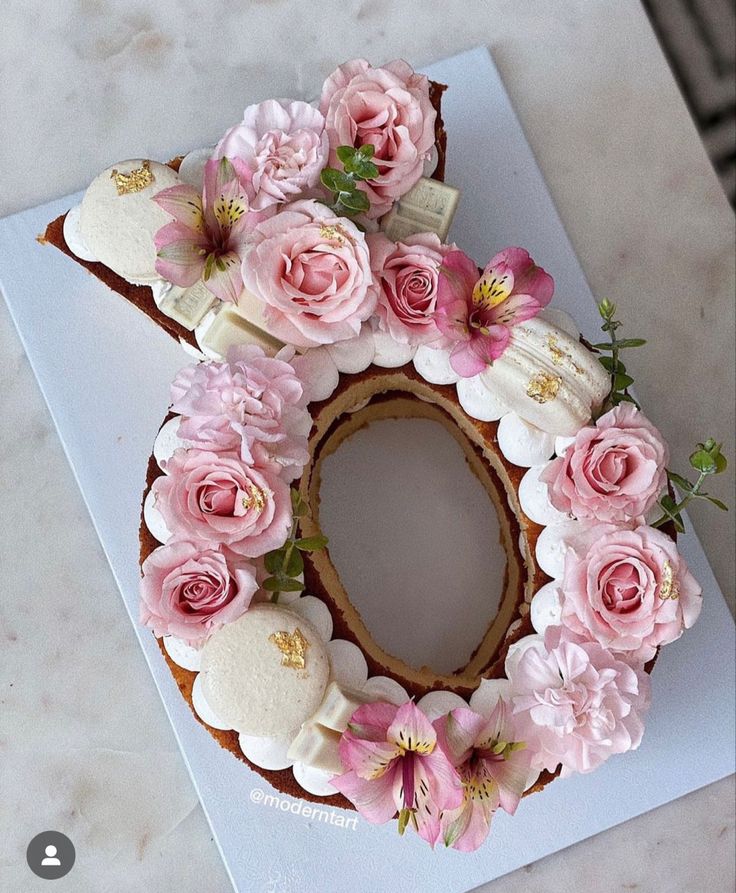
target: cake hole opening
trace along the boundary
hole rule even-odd
[[[425,418],[377,419],[349,435],[322,463],[319,497],[319,518],[322,531],[329,537],[329,555],[351,602],[376,643],[389,654],[416,668],[428,667],[436,673],[451,674],[468,662],[496,616],[504,593],[507,557],[500,540],[500,524],[495,505],[469,465],[460,443],[440,422]]]

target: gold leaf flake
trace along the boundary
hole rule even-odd
[[[144,160],[141,168],[132,169],[128,174],[120,173],[117,169],[113,169],[111,173],[111,177],[115,182],[118,196],[138,192],[155,182],[155,178],[150,169],[150,161]]]
[[[304,636],[298,626],[292,634],[286,631],[281,631],[274,633],[269,636],[269,641],[276,645],[283,656],[281,663],[282,666],[296,669],[305,669],[305,653],[310,644]]]
[[[664,600],[669,599],[677,599],[679,596],[679,587],[677,581],[674,577],[673,569],[669,561],[666,561],[663,567],[662,579],[660,584],[659,597]]]
[[[558,393],[562,380],[560,376],[544,372],[539,372],[530,379],[526,391],[527,395],[538,403],[543,404],[555,399]]]

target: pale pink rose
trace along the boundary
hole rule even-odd
[[[237,158],[244,161],[251,175],[243,184],[253,210],[263,210],[274,204],[286,202],[315,186],[327,161],[329,148],[323,115],[307,102],[270,99],[246,108],[242,122],[226,132],[216,147],[214,158]]]
[[[178,449],[166,464],[166,474],[157,478],[152,485],[156,507],[161,513],[168,528],[174,536],[225,545],[235,553],[248,557],[256,557],[278,548],[286,541],[292,522],[290,488],[278,475],[276,466],[260,467],[249,466],[236,455],[193,449]]]
[[[380,232],[367,236],[371,259],[371,266],[379,286],[377,313],[381,330],[388,332],[394,340],[400,343],[416,345],[443,342],[445,338],[436,326],[435,317],[439,271],[444,258],[455,246],[443,245],[435,233],[425,233],[409,236],[402,242],[394,243]]]
[[[222,548],[189,540],[172,539],[152,552],[143,563],[140,590],[140,618],[142,623],[152,628],[156,636],[173,635],[191,644],[199,643],[217,628],[238,618],[247,610],[258,587],[255,569],[252,564],[240,557],[225,553]]]
[[[340,65],[327,79],[323,85],[320,108],[325,117],[330,146],[330,164],[339,166],[335,151],[341,144],[356,147],[372,144],[375,150],[373,159],[379,170],[378,178],[363,184],[371,203],[369,217],[377,217],[389,210],[394,201],[409,190],[422,177],[424,164],[434,144],[436,113],[430,101],[428,78],[415,73],[405,61],[397,60],[375,69],[362,58]]]
[[[544,637],[534,636],[527,642],[521,640],[519,652],[511,651],[506,662],[506,674],[510,681],[513,710],[519,721],[519,733],[534,755],[532,768],[554,771],[561,763],[563,778],[575,772],[587,773],[595,769],[612,755],[626,752],[639,746],[643,735],[643,717],[650,704],[650,682],[643,670],[633,668],[597,643],[579,639],[564,627],[554,626],[547,629]]]
[[[376,307],[377,293],[370,267],[370,258],[365,236],[352,221],[338,216],[325,206],[313,200],[302,200],[289,205],[273,217],[259,225],[252,232],[253,246],[243,262],[243,277],[247,287],[266,303],[265,314],[271,333],[296,347],[310,347],[348,339],[358,334],[363,321],[370,317]]]
[[[643,664],[654,656],[658,647],[674,641],[698,619],[702,604],[702,592],[670,537],[646,525],[631,531],[604,524],[595,526],[590,533],[587,545],[581,549],[572,547],[566,553],[563,583],[562,623],[575,633],[593,639],[629,662]]]
[[[299,476],[309,459],[307,440],[311,425],[311,418],[307,410],[303,385],[289,361],[294,352],[286,348],[275,357],[268,357],[260,346],[250,344],[233,347],[228,353],[227,362],[208,362],[187,366],[178,373],[171,386],[172,410],[183,417],[178,430],[179,436],[200,448],[213,451],[237,451],[248,464],[264,464],[272,459],[282,466],[285,479],[292,480]]]
[[[548,484],[549,498],[555,508],[576,517],[615,522],[625,522],[643,517],[656,502],[666,484],[667,446],[659,432],[633,404],[623,403],[601,417],[594,426],[582,428],[563,456],[552,461],[540,477]]]

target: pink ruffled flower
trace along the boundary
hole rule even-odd
[[[330,146],[330,163],[336,167],[336,149],[342,145],[358,147],[371,143],[376,151],[372,160],[379,168],[379,177],[362,185],[369,197],[371,204],[369,216],[378,217],[388,211],[395,200],[408,191],[423,175],[424,164],[434,144],[436,113],[430,100],[428,78],[415,73],[405,61],[397,60],[375,69],[362,58],[342,64],[328,77],[323,86],[320,107],[325,117]]]
[[[644,414],[631,404],[623,403],[599,418],[595,426],[582,428],[563,455],[550,463],[540,477],[548,484],[549,498],[555,508],[578,518],[623,523],[642,517],[651,509],[666,485],[666,466],[668,462],[668,448],[661,435]]]
[[[385,823],[399,811],[402,830],[408,820],[426,842],[434,846],[440,835],[440,816],[443,810],[455,808],[462,802],[463,794],[459,776],[437,744],[437,734],[429,720],[413,702],[409,701],[401,706],[380,702],[363,705],[354,713],[339,745],[340,760],[348,771],[332,780],[332,784],[355,805],[356,809],[371,823]]]
[[[275,466],[263,467],[248,466],[238,456],[194,449],[178,449],[166,464],[166,474],[156,479],[152,486],[156,505],[172,535],[226,545],[233,552],[248,557],[256,557],[283,546],[290,531],[292,517],[289,487],[279,476]]]
[[[592,639],[631,663],[642,665],[654,656],[658,647],[672,642],[696,622],[702,606],[702,592],[672,540],[661,531],[645,526],[633,530],[621,529],[609,524],[594,526],[586,538],[587,544],[583,549],[571,548],[566,553],[563,582],[562,623],[574,633]]]
[[[265,314],[271,333],[296,347],[308,347],[331,343],[353,337],[359,333],[362,322],[372,314],[376,305],[377,293],[370,267],[370,259],[365,237],[352,221],[336,215],[325,206],[313,200],[302,200],[288,205],[284,210],[257,226],[253,233],[253,246],[243,264],[243,277],[247,287],[266,303]]]
[[[249,173],[242,184],[254,210],[263,210],[272,205],[289,201],[318,183],[321,170],[327,162],[329,148],[323,115],[307,102],[270,99],[246,108],[242,122],[229,130],[220,141],[214,153],[215,158],[227,157],[241,159],[245,164]]]
[[[154,240],[158,254],[155,269],[166,280],[182,288],[190,287],[202,279],[206,287],[221,300],[236,303],[242,289],[241,261],[245,251],[246,233],[262,216],[251,212],[239,176],[247,180],[251,174],[244,168],[235,166],[226,159],[209,161],[205,167],[203,194],[188,184],[181,184],[161,191],[152,199],[175,220],[159,229]]]
[[[171,386],[172,410],[183,417],[178,430],[179,437],[194,443],[198,448],[215,452],[238,451],[247,464],[263,465],[272,459],[283,468],[285,479],[292,480],[300,475],[309,458],[307,442],[312,420],[307,410],[303,385],[292,366],[286,359],[292,353],[286,348],[274,358],[270,357],[257,345],[243,345],[231,348],[226,362],[213,362],[194,364],[186,367],[178,373]]]
[[[425,233],[409,236],[402,242],[394,243],[380,232],[367,236],[371,259],[371,266],[380,288],[377,309],[380,329],[389,333],[394,340],[400,343],[416,345],[437,343],[445,340],[437,327],[435,319],[439,273],[444,257],[455,247],[443,245],[435,233]]]
[[[643,735],[643,717],[650,704],[650,682],[643,670],[633,668],[596,642],[580,640],[563,627],[555,626],[547,629],[544,637],[534,636],[522,641],[526,646],[511,651],[506,662],[506,673],[511,685],[511,700],[522,737],[534,755],[532,767],[554,771],[560,763],[562,778],[576,772],[586,773],[595,769],[611,756],[638,748]]]
[[[530,772],[531,754],[519,737],[515,719],[504,699],[499,699],[490,716],[483,716],[469,709],[458,708],[434,722],[440,746],[458,772],[462,781],[464,796],[463,804],[454,810],[446,810],[442,816],[442,834],[445,844],[463,852],[475,851],[488,835],[493,814],[500,807],[510,814],[514,813],[526,788]]]
[[[173,635],[191,644],[199,643],[217,628],[238,618],[247,610],[258,587],[255,569],[251,564],[238,556],[228,555],[218,546],[205,545],[187,540],[174,539],[156,549],[145,560],[142,567],[140,618],[142,623],[152,628],[156,636]]]
[[[454,346],[450,356],[450,364],[457,374],[463,377],[472,377],[482,371],[502,355],[509,342],[512,327],[537,315],[551,300],[554,289],[553,278],[534,263],[527,251],[521,248],[506,248],[491,259],[479,278],[476,264],[461,251],[451,251],[444,259],[439,276],[436,323],[438,328]]]

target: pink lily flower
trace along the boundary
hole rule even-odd
[[[551,300],[554,289],[553,278],[534,262],[528,252],[522,248],[510,247],[498,253],[487,265],[479,278],[477,265],[461,251],[449,252],[443,260],[438,281],[436,324],[445,337],[454,345],[450,357],[450,364],[457,374],[463,377],[471,377],[479,373],[501,356],[509,343],[511,327],[537,315]]]
[[[493,815],[499,807],[510,814],[514,813],[526,788],[530,772],[531,754],[517,738],[513,717],[509,707],[503,699],[499,700],[488,718],[469,709],[458,708],[435,721],[439,744],[462,779],[464,799],[458,808],[444,812],[441,819],[443,840],[446,846],[465,852],[475,851],[487,837]]]
[[[399,811],[399,833],[411,823],[419,835],[433,847],[441,834],[441,813],[462,804],[463,792],[458,775],[445,754],[437,745],[437,734],[429,719],[410,701],[398,707],[384,702],[369,703],[357,709],[340,741],[339,750],[341,761],[348,771],[332,780],[332,784],[356,806],[357,810],[371,823],[385,823]]]
[[[247,231],[264,217],[262,213],[251,212],[241,178],[248,178],[251,174],[240,161],[223,158],[209,160],[205,166],[203,194],[189,184],[181,184],[161,191],[154,198],[157,204],[175,219],[156,232],[155,243],[158,254],[156,270],[165,279],[180,287],[190,287],[201,279],[209,290],[221,300],[236,303],[243,289],[241,265],[245,249]]]

